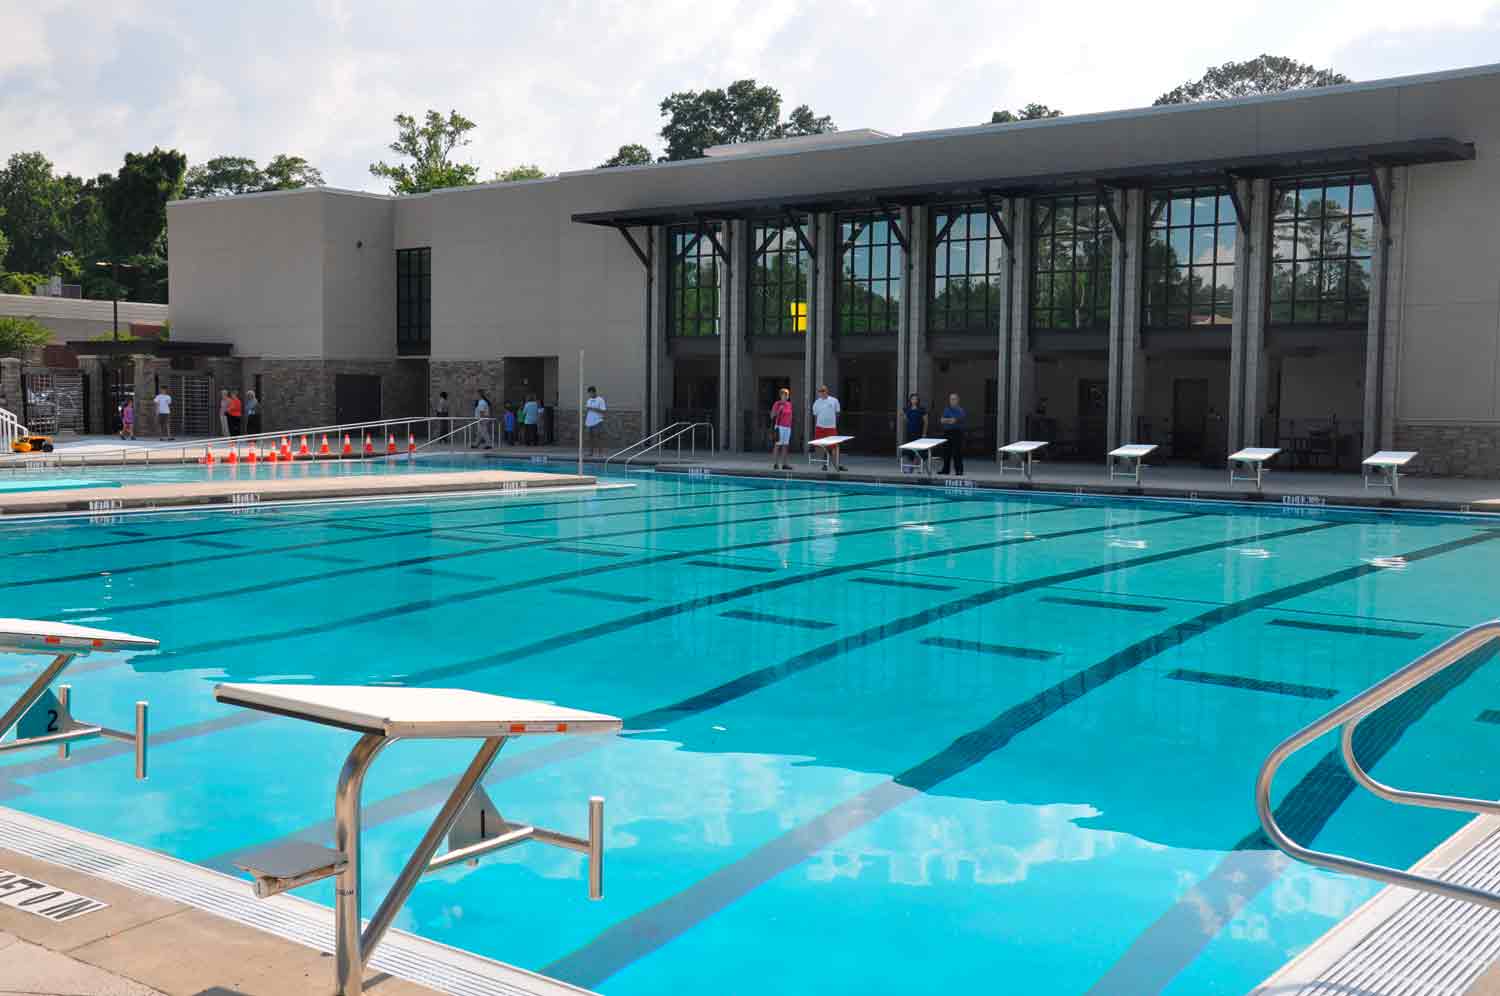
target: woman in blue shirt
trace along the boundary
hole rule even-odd
[[[940,474],[947,476],[950,472],[950,464],[956,471],[956,476],[963,477],[964,473],[963,457],[964,435],[966,415],[965,411],[960,405],[959,395],[949,394],[948,405],[943,411],[941,419],[947,443],[944,448],[944,462]]]
[[[926,436],[928,410],[922,405],[918,394],[912,393],[909,397],[904,411],[905,423],[905,438],[902,442],[909,442]],[[902,456],[903,464],[909,459],[915,461],[915,456],[903,451]]]

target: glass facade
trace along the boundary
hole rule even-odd
[[[809,297],[809,258],[792,226],[782,221],[753,223],[750,233],[752,249],[760,250],[752,264],[749,275],[749,335],[788,335],[805,333],[807,329]]]
[[[898,329],[902,289],[901,278],[905,255],[885,215],[872,213],[839,215],[838,228],[841,247],[839,279],[837,285],[837,318],[839,334],[895,334]]]
[[[932,212],[933,272],[929,326],[931,332],[991,333],[999,330],[1002,299],[1003,261],[1004,243],[984,204],[936,206]]]
[[[1375,204],[1369,181],[1358,177],[1338,176],[1279,182],[1273,188],[1272,248],[1270,278],[1270,323],[1277,325],[1363,326],[1367,322],[1371,289],[1371,258],[1375,241]]]
[[[431,333],[431,248],[426,248],[397,250],[397,343],[398,355],[430,355]]]
[[[1035,330],[1107,331],[1110,319],[1110,286],[1112,269],[1113,233],[1105,208],[1096,194],[1040,198],[1033,201],[1031,225],[1032,273],[1031,327]]]
[[[1233,315],[1234,267],[1238,230],[1233,204],[1225,188],[1210,187],[1152,191],[1149,197],[1143,264],[1143,325],[1149,329],[1229,329]]]
[[[718,234],[719,226],[715,224],[706,226],[701,237],[696,226],[673,227],[668,230],[668,249],[672,256],[668,276],[668,334],[675,336],[714,336],[719,334],[720,296],[719,260],[707,232]]]

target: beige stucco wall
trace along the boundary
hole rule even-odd
[[[54,342],[83,339],[113,333],[114,302],[24,295],[0,294],[0,316],[34,318],[52,331]],[[122,334],[129,334],[131,322],[160,324],[168,319],[168,305],[121,301],[119,305],[119,327]]]

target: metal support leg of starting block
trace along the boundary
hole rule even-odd
[[[52,717],[46,733],[0,743],[0,752],[57,745],[59,759],[70,758],[70,746],[73,742],[103,737],[133,744],[135,749],[135,776],[138,781],[147,779],[147,746],[148,702],[139,700],[135,704],[135,731],[131,733],[102,726],[75,721],[71,715],[71,685],[60,685],[57,692],[59,708]],[[53,681],[61,675],[78,655],[73,653],[57,654],[6,712],[0,716],[0,737],[9,732],[45,694]]]

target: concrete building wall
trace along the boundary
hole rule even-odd
[[[393,221],[395,210],[393,201],[363,197],[327,197],[323,204],[322,258],[323,276],[323,356],[340,359],[391,360],[396,356],[395,323],[396,290]]]
[[[45,297],[28,295],[0,294],[0,317],[15,317],[34,318],[53,332],[53,341],[58,343],[112,334],[114,326],[114,302],[108,301]],[[119,330],[122,335],[129,333],[131,322],[160,324],[168,320],[169,310],[168,305],[121,301],[119,305]]]

